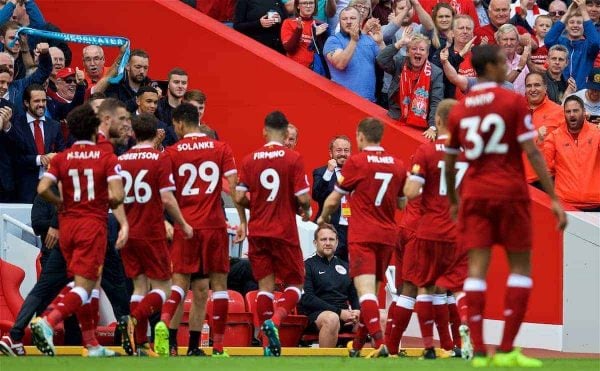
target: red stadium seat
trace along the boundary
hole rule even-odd
[[[14,322],[24,300],[20,293],[19,288],[25,277],[25,272],[17,266],[0,259],[0,319],[8,321]]]
[[[301,338],[302,334],[308,323],[308,318],[303,315],[290,314],[283,320],[279,329],[279,333],[281,345],[285,347],[297,347]],[[255,326],[259,328],[260,324],[256,310],[256,298],[258,293],[257,289],[246,293],[246,302],[248,309],[252,312]],[[284,295],[280,292],[275,292],[274,309],[277,308],[279,299]]]

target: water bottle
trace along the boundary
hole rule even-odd
[[[209,347],[210,329],[210,327],[207,321],[208,320],[205,320],[201,331],[201,347]]]

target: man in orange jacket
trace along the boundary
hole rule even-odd
[[[548,135],[556,129],[565,125],[565,115],[561,106],[549,99],[547,95],[547,84],[542,74],[535,72],[531,72],[526,76],[525,83],[525,93],[532,115],[532,123],[539,136],[535,140],[540,151],[543,151],[543,144]],[[523,155],[524,168],[527,182],[537,187],[537,176],[526,157],[526,155]]]
[[[544,143],[544,154],[549,168],[555,175],[555,189],[558,196],[564,203],[584,211],[600,211],[600,128],[586,121],[583,101],[578,96],[570,96],[565,99],[564,109],[566,124],[549,134]]]

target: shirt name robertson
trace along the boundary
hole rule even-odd
[[[197,150],[210,149],[214,148],[214,142],[210,141],[206,141],[208,142],[202,142],[182,143],[177,145],[177,150],[180,151],[190,151]]]
[[[137,153],[126,153],[118,157],[119,160],[147,160],[145,159],[154,160],[158,160],[159,158],[159,154],[157,153],[144,152],[141,152]]]
[[[377,163],[390,164],[394,164],[394,158],[391,156],[382,156],[368,155],[366,160],[370,163]]]
[[[495,97],[495,94],[491,92],[483,94],[467,97],[465,101],[465,105],[466,107],[470,107],[481,106],[491,104]]]
[[[253,160],[266,159],[280,158],[285,156],[285,151],[283,150],[279,150],[275,151],[271,151],[259,152],[254,153]]]
[[[99,159],[100,157],[100,151],[83,152],[76,151],[72,151],[74,152],[69,152],[67,155],[67,160],[78,159]]]

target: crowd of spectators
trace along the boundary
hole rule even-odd
[[[461,99],[476,82],[477,75],[471,65],[471,47],[482,44],[498,44],[505,53],[508,72],[504,86],[526,96],[539,137],[538,144],[556,180],[556,190],[564,203],[580,210],[600,210],[600,50],[600,0],[465,0],[259,0],[215,1],[187,1],[187,3],[352,91],[358,95],[387,109],[390,117],[400,125],[407,125],[422,130],[423,136],[432,141],[436,136],[434,114],[438,103],[445,98]],[[572,96],[581,98],[572,102],[582,103],[581,116],[577,116],[577,125],[570,125],[565,101]],[[549,135],[556,129],[565,129],[564,138],[570,140],[569,150],[559,155],[554,148],[555,135]],[[528,181],[537,186],[528,163],[524,158]]]

